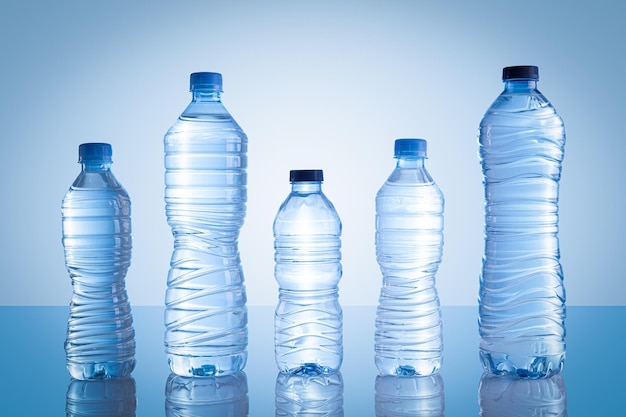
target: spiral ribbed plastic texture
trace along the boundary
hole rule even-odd
[[[174,237],[174,245],[167,284],[165,320],[166,329],[165,342],[170,367],[173,373],[183,376],[208,376],[234,373],[243,370],[247,357],[247,313],[244,280],[238,247],[238,238],[246,214],[247,184],[247,138],[245,134],[221,103],[219,90],[196,85],[193,92],[193,100],[165,136],[165,197],[167,218]]]
[[[131,203],[127,193],[110,170],[110,154],[83,158],[82,170],[62,201],[62,227],[66,266],[72,280],[73,290],[65,346],[67,367],[72,377],[81,380],[129,376],[135,366],[135,343],[131,310],[125,286],[125,277],[131,261]]]
[[[275,358],[279,370],[286,373],[305,374],[333,373],[339,370],[343,357],[342,310],[338,300],[338,284],[342,274],[341,257],[341,222],[332,204],[321,191],[321,182],[292,182],[292,191],[278,211],[273,226],[275,241],[275,276],[280,288],[279,302],[275,314]]]
[[[440,368],[443,348],[440,304],[436,287],[435,276],[442,258],[443,246],[443,220],[444,196],[424,166],[425,143],[422,139],[424,150],[408,145],[405,150],[413,148],[413,154],[404,152],[396,146],[397,166],[376,195],[376,246],[377,260],[383,276],[376,319],[375,344],[375,361],[381,375],[431,375]]]
[[[565,138],[563,122],[549,102],[536,88],[536,80],[532,79],[505,80],[505,89],[488,110],[480,125],[480,155],[484,177],[485,195],[485,249],[480,283],[479,320],[481,340],[480,353],[485,370],[498,373],[513,373],[522,377],[535,378],[545,377],[562,369],[565,353],[565,294],[557,234],[559,185]]]

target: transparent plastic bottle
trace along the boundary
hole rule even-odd
[[[565,356],[565,294],[557,234],[558,228],[558,191],[565,140],[564,123],[547,99],[537,90],[538,70],[535,66],[505,67],[503,71],[504,90],[487,111],[480,125],[479,145],[485,188],[485,247],[480,285],[479,306],[480,354],[484,369],[497,373],[514,373],[521,377],[540,378],[561,371]]]
[[[165,159],[165,197],[167,218],[175,239],[167,285],[165,320],[165,345],[171,372],[183,376],[209,376],[235,373],[243,369],[247,359],[247,312],[244,279],[238,247],[238,238],[246,213],[247,187],[247,137],[220,101],[222,78],[219,73],[191,73],[190,86],[193,99],[164,137]]]
[[[338,284],[342,276],[341,253],[341,221],[333,205],[322,192],[323,170],[292,170],[290,174],[291,192],[281,206],[274,220],[273,229],[275,241],[275,278],[279,285],[279,300],[275,314],[275,358],[280,372],[309,375],[333,373],[340,369],[343,356],[342,321],[342,310],[338,300]]]
[[[131,201],[126,191],[111,172],[112,150],[110,143],[84,143],[79,146],[79,162],[82,166],[81,172],[65,195],[62,204],[62,241],[65,253],[65,264],[72,280],[73,290],[65,346],[67,367],[72,377],[81,380],[129,376],[135,365],[135,344],[132,313],[125,286],[125,277],[131,261]]]
[[[397,139],[395,143],[396,167],[376,195],[376,252],[383,279],[376,319],[375,344],[375,362],[381,375],[431,375],[440,368],[443,348],[440,304],[435,284],[435,275],[442,258],[444,196],[424,166],[427,144],[424,139]]]

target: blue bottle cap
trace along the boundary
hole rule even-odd
[[[424,139],[405,138],[395,140],[394,157],[414,157],[427,158],[427,141]]]
[[[539,79],[538,68],[537,66],[511,66],[503,68],[502,77],[503,81],[514,79],[528,79],[537,80]]]
[[[220,73],[208,72],[199,72],[190,74],[190,91],[201,90],[213,90],[222,91],[222,76]]]
[[[290,170],[290,182],[319,182],[323,181],[323,170]]]
[[[110,144],[106,143],[84,143],[79,146],[79,163],[86,161],[97,161],[110,162],[112,159],[112,148]]]

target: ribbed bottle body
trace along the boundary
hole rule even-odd
[[[485,197],[485,249],[480,280],[479,317],[481,359],[486,370],[498,373],[511,373],[530,378],[544,377],[561,370],[565,355],[565,294],[558,242],[558,194],[565,139],[563,122],[554,109],[531,81],[511,81],[485,115],[480,126],[480,155],[484,177]]]
[[[338,298],[338,284],[342,274],[341,257],[341,222],[332,204],[319,189],[302,190],[298,187],[309,187],[307,183],[293,184],[299,189],[291,193],[280,209],[274,221],[275,253],[275,276],[280,288],[279,300],[275,314],[275,358],[280,372],[299,374],[333,373],[339,370],[343,357],[343,317]]]
[[[243,370],[247,357],[247,313],[244,280],[238,247],[238,237],[246,215],[247,181],[247,137],[220,102],[218,93],[203,95],[195,94],[194,100],[165,135],[165,191],[166,215],[174,237],[174,246],[167,283],[165,321],[165,344],[172,373],[183,376],[208,376],[234,373]]]
[[[71,301],[65,345],[67,367],[72,377],[81,380],[129,376],[135,365],[135,346],[132,313],[125,286],[125,277],[131,261],[132,239],[131,235],[130,198],[108,168],[96,170],[83,170],[71,187],[62,202],[62,227],[66,266],[72,279],[73,293]]]
[[[443,244],[443,221],[444,199],[442,193],[423,166],[423,158],[420,163],[400,161],[398,166],[376,196],[376,248],[377,258],[383,277],[376,318],[375,347],[375,362],[382,375],[431,375],[440,368],[443,349],[441,314],[435,276],[442,258]]]

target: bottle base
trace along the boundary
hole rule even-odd
[[[136,362],[134,358],[123,362],[94,362],[90,363],[70,362],[67,363],[67,368],[72,378],[79,380],[98,380],[116,378],[122,378],[129,377],[135,367]]]
[[[382,358],[377,356],[374,360],[379,371],[379,375],[400,376],[428,376],[436,374],[439,370],[441,365],[441,358],[425,359],[403,361],[398,359]]]
[[[495,352],[480,350],[480,357],[483,367],[486,372],[499,375],[515,375],[520,378],[529,379],[537,379],[548,378],[561,372],[563,368],[565,358],[565,354],[556,355],[534,356],[516,356]]]
[[[281,368],[280,372],[284,374],[288,374],[298,376],[304,376],[327,375],[334,374],[339,372],[339,368],[334,368],[326,366],[321,365],[316,363],[306,363],[290,368],[287,366]]]
[[[238,354],[223,356],[184,356],[168,354],[168,362],[171,372],[178,376],[199,377],[209,377],[234,374],[243,370],[246,364],[247,358],[247,352],[243,352]]]

